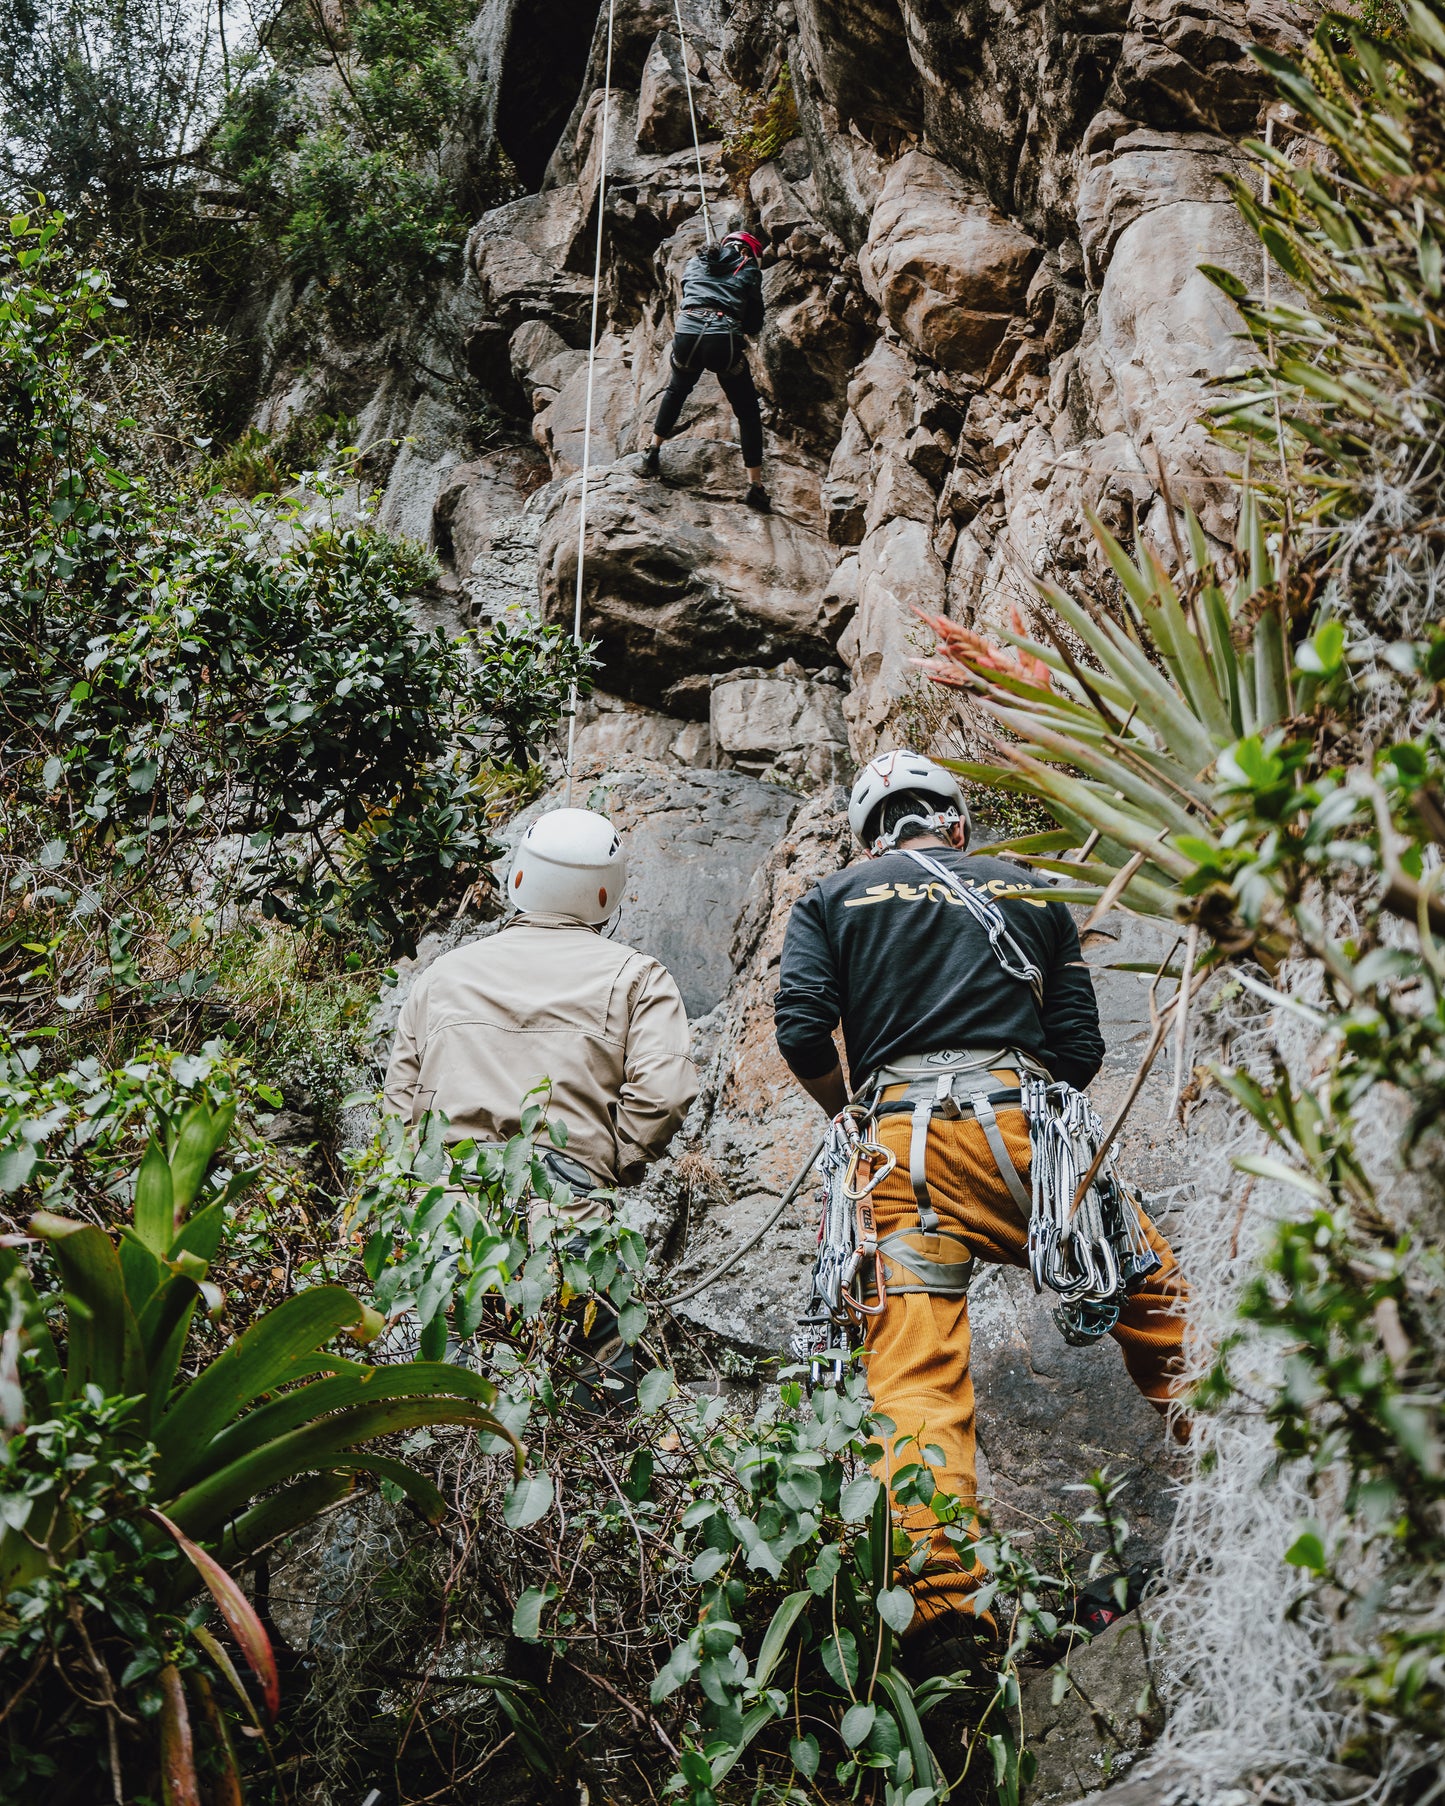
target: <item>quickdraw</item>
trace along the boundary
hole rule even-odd
[[[1037,1293],[1046,1285],[1060,1297],[1052,1316],[1066,1342],[1088,1346],[1115,1326],[1124,1300],[1158,1270],[1161,1262],[1144,1235],[1140,1201],[1124,1185],[1115,1171],[1111,1147],[1076,1211],[1073,1202],[1081,1176],[1089,1170],[1099,1150],[1103,1126],[1088,1097],[1070,1086],[1023,1078],[1021,1104],[1030,1128],[1032,1203],[1029,1219],[1028,1263]]]
[[[864,1105],[850,1104],[831,1122],[819,1159],[821,1216],[809,1298],[790,1347],[794,1358],[810,1367],[811,1384],[839,1383],[855,1349],[862,1343],[862,1319],[880,1313],[886,1304],[886,1277],[878,1240],[871,1194],[896,1166],[896,1157],[877,1141],[874,1117]],[[876,1303],[852,1291],[859,1273],[870,1269]]]

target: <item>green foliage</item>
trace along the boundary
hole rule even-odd
[[[409,948],[424,913],[474,880],[489,850],[477,779],[493,751],[524,764],[564,710],[571,682],[586,666],[560,629],[504,629],[481,642],[479,653],[417,626],[405,596],[433,568],[415,552],[366,527],[338,525],[298,497],[263,517],[161,496],[115,452],[86,382],[115,352],[103,325],[112,300],[103,272],[68,269],[58,239],[59,221],[15,221],[0,294],[0,338],[13,377],[0,394],[0,592],[8,599],[0,632],[0,700],[19,797],[13,826],[16,849],[30,865],[11,886],[46,883],[63,866],[162,871],[202,834],[246,837],[231,862],[237,895],[262,899],[266,913],[284,921],[321,920],[333,933],[354,922],[382,946]]]
[[[308,136],[299,147],[287,181],[288,214],[277,241],[288,264],[302,280],[316,279],[335,291],[334,306],[347,318],[366,319],[365,303],[380,289],[390,290],[399,278],[423,279],[441,273],[456,254],[464,223],[456,211],[447,207],[438,178],[410,166],[389,149],[359,150],[339,126]]]
[[[265,233],[300,280],[317,282],[333,320],[347,329],[374,330],[386,321],[389,306],[454,266],[469,216],[503,196],[477,193],[460,180],[442,154],[479,101],[478,87],[468,72],[462,34],[473,10],[458,0],[377,0],[356,10],[342,39],[299,9],[270,45],[274,63],[247,76],[228,94],[210,146],[217,164],[232,175]],[[317,65],[329,68],[331,79],[318,88]]]
[[[238,439],[210,461],[204,473],[220,490],[243,499],[279,494],[302,473],[347,460],[358,452],[352,443],[356,424],[351,416],[323,412],[297,417],[280,433],[269,435],[252,426],[245,429]]]
[[[158,1719],[163,1761],[177,1763],[174,1798],[196,1785],[186,1681],[196,1670],[192,1696],[207,1699],[213,1682],[235,1686],[248,1713],[255,1710],[192,1600],[208,1590],[255,1673],[269,1716],[279,1705],[279,1680],[266,1631],[229,1571],[345,1496],[360,1474],[376,1475],[437,1522],[446,1503],[422,1473],[370,1445],[399,1431],[450,1422],[509,1437],[490,1407],[496,1390],[466,1370],[425,1362],[376,1368],[326,1350],[340,1333],[365,1341],[377,1326],[349,1291],[330,1284],[297,1294],[257,1319],[209,1361],[197,1349],[200,1321],[220,1315],[226,1298],[213,1278],[230,1205],[256,1182],[256,1170],[237,1170],[218,1185],[215,1170],[235,1119],[234,1101],[215,1108],[203,1097],[180,1113],[150,1115],[144,1153],[130,1177],[131,1206],[120,1236],[47,1208],[30,1221],[31,1254],[0,1248],[0,1275],[7,1326],[0,1398],[6,1408],[5,1511],[0,1537],[0,1654],[19,1686],[6,1727],[12,1772],[52,1773],[73,1749],[92,1757],[104,1747],[117,1798],[126,1767],[149,1768],[146,1722]],[[229,1740],[213,1728],[213,1760],[234,1770]]]
[[[1409,27],[1378,36],[1369,20],[1330,14],[1303,66],[1264,49],[1254,52],[1317,134],[1327,157],[1299,162],[1280,147],[1252,146],[1270,179],[1268,202],[1236,179],[1230,184],[1239,208],[1294,288],[1268,305],[1248,295],[1237,278],[1216,269],[1206,271],[1235,300],[1264,362],[1238,385],[1243,393],[1215,410],[1239,444],[1252,442],[1280,506],[1288,493],[1292,516],[1324,519],[1369,508],[1383,474],[1427,484],[1438,481],[1438,426],[1445,397],[1439,379],[1438,335],[1442,328],[1442,248],[1445,244],[1445,75],[1441,11],[1427,0],[1413,0],[1394,20]],[[1435,542],[1440,527],[1423,521],[1417,555]],[[1285,461],[1281,484],[1270,478],[1278,459]]]
[[[799,135],[800,127],[790,67],[785,61],[769,94],[752,96],[744,122],[724,140],[722,151],[723,162],[739,191],[745,192],[751,176],[763,164],[776,157],[785,145]]]

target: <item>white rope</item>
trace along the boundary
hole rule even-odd
[[[573,633],[574,646],[581,651],[585,545],[593,411],[594,373],[597,346],[607,174],[615,0],[609,0],[597,198],[597,227],[588,357]],[[564,806],[571,807],[578,687],[575,674],[571,684],[566,761],[566,788]]]
[[[680,0],[674,0],[674,8],[681,49],[683,70],[693,137],[701,206],[707,243],[713,244],[713,233],[705,188],[699,133],[688,59],[688,47],[682,20]]]

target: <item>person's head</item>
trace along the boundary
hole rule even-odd
[[[627,874],[627,863],[617,831],[606,817],[586,809],[561,808],[541,816],[524,834],[515,852],[507,886],[508,902],[520,912],[563,915],[589,926],[601,926],[619,909]]]
[[[740,268],[748,261],[760,262],[763,247],[760,240],[746,231],[736,231],[725,235],[719,248],[729,254],[729,260],[733,267]]]
[[[959,782],[950,772],[920,754],[903,749],[878,755],[860,772],[850,796],[849,821],[854,833],[871,856],[879,855],[913,839],[935,836],[960,850],[967,846],[972,830],[971,818]]]

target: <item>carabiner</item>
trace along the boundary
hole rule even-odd
[[[873,1140],[861,1140],[855,1145],[841,1183],[842,1194],[850,1201],[855,1203],[868,1196],[897,1166],[897,1157],[892,1151]],[[852,1182],[864,1158],[872,1165],[877,1159],[885,1163],[873,1173],[867,1184],[856,1190]]]

